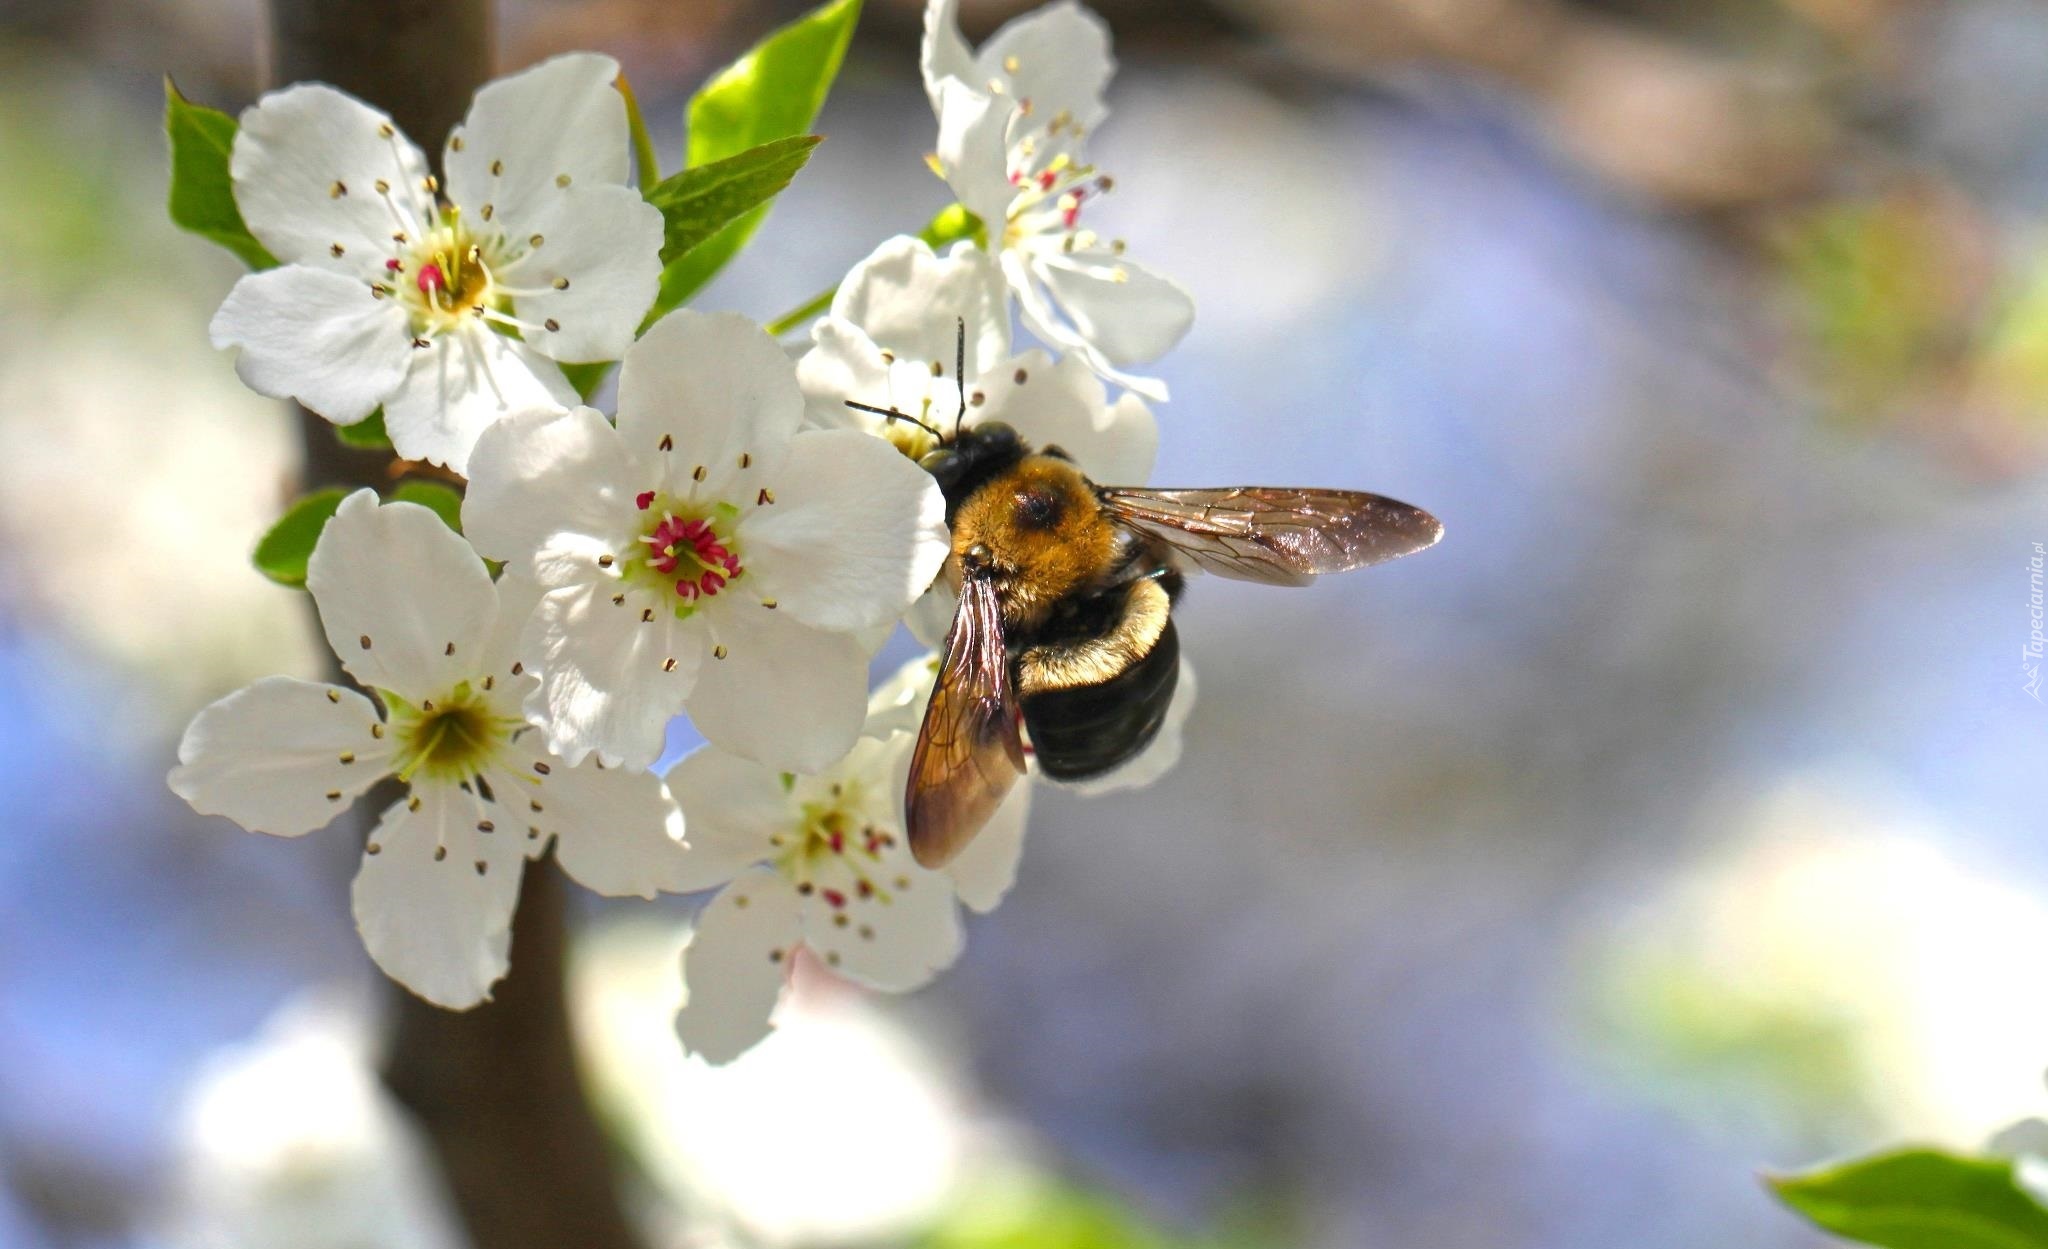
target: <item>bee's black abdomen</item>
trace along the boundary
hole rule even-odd
[[[1105,774],[1129,761],[1153,740],[1172,700],[1178,676],[1178,641],[1170,619],[1149,653],[1111,679],[1098,684],[1046,691],[1022,697],[1022,712],[1040,768],[1045,775],[1059,781],[1081,781]]]

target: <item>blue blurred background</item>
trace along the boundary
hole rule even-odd
[[[1716,0],[1677,7],[1631,0],[1121,0],[1105,4],[1123,62],[1094,151],[1119,186],[1099,222],[1196,295],[1196,329],[1165,362],[1159,483],[1342,483],[1422,503],[1449,529],[1430,554],[1298,595],[1203,579],[1179,616],[1202,685],[1179,771],[1150,791],[1088,800],[1042,792],[1018,886],[934,989],[886,1001],[806,978],[776,1039],[720,1073],[680,1060],[666,1030],[687,906],[590,908],[577,953],[577,1003],[605,1116],[635,1160],[635,1210],[664,1245],[1301,1246],[1317,1249],[1710,1249],[1816,1243],[1763,1195],[1758,1172],[1902,1138],[1974,1148],[2007,1122],[2048,1109],[2048,841],[2042,837],[2048,710],[2022,690],[2031,559],[2048,537],[2048,6],[2014,0]],[[12,0],[0,13],[0,916],[0,1246],[457,1246],[428,1169],[372,1081],[379,993],[346,917],[347,837],[270,841],[188,813],[161,782],[190,712],[258,674],[315,669],[304,603],[249,571],[246,552],[289,494],[297,448],[286,412],[242,389],[204,330],[237,267],[165,220],[160,74],[200,101],[237,109],[261,83],[255,0]],[[752,247],[697,303],[775,317],[946,202],[922,162],[934,129],[916,74],[916,4],[872,0],[811,162]],[[798,6],[513,0],[499,29],[506,68],[575,46],[620,56],[668,153],[690,88]],[[975,36],[1019,6],[968,3]]]

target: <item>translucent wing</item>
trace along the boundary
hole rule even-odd
[[[993,583],[985,576],[968,575],[963,581],[959,607],[943,648],[941,664],[914,749],[906,791],[906,819],[910,848],[919,864],[936,870],[960,852],[987,820],[1024,770],[1025,760],[1019,729],[1019,712],[1012,692],[998,600]]]
[[[1105,506],[1122,522],[1167,543],[1195,566],[1227,578],[1284,586],[1307,585],[1316,576],[1372,565],[1428,548],[1442,537],[1442,525],[1426,511],[1382,496],[1356,491],[1261,487],[1201,489],[1159,489],[1104,487],[1097,491]]]

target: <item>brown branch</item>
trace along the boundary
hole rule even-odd
[[[642,1249],[620,1206],[610,1149],[581,1084],[564,994],[566,927],[564,880],[551,859],[529,866],[513,927],[512,968],[490,1003],[466,1013],[445,1012],[397,989],[395,1039],[384,1075],[390,1090],[413,1112],[438,1154],[454,1203],[475,1249]],[[384,109],[430,155],[438,149],[492,69],[490,0],[269,0],[272,82],[326,81]],[[345,448],[325,421],[301,410],[305,484],[382,487],[389,481],[391,455]]]

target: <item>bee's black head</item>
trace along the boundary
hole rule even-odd
[[[988,422],[963,429],[952,438],[920,459],[920,465],[933,475],[948,502],[948,522],[957,506],[983,484],[1019,463],[1029,454],[1029,448],[1013,427],[1003,422]]]

